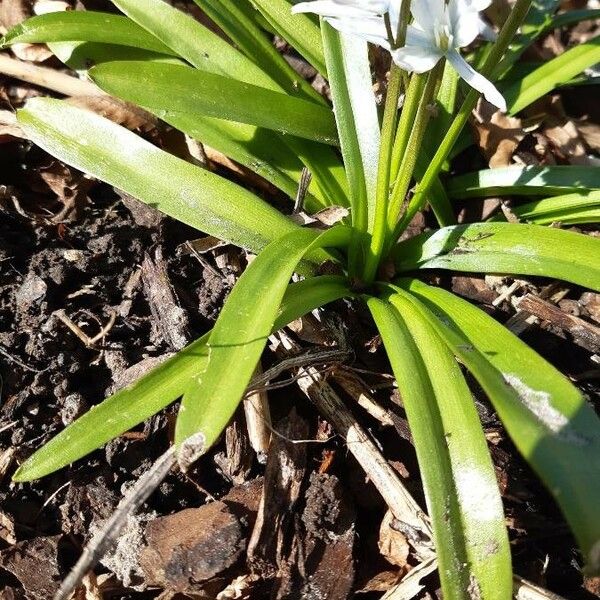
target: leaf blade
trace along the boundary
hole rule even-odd
[[[251,0],[274,29],[285,39],[311,64],[325,77],[327,76],[326,67],[319,28],[307,14],[291,14],[292,4],[286,0]]]
[[[75,167],[123,190],[179,220],[219,238],[258,251],[272,240],[297,228],[290,220],[245,189],[214,174],[194,166],[159,149],[127,130],[93,113],[67,104],[63,101],[45,98],[34,98],[18,114],[18,120],[34,142],[54,156]],[[221,197],[227,197],[229,202],[221,202]]]
[[[438,329],[457,356],[473,374],[487,394],[503,422],[515,445],[532,466],[554,496],[574,531],[591,570],[597,572],[600,568],[600,524],[597,518],[597,508],[600,496],[600,420],[581,394],[565,377],[507,329],[485,313],[469,303],[444,290],[430,286],[416,280],[406,280],[398,282],[426,304],[438,320]]]
[[[514,166],[495,169],[488,169],[451,178],[448,182],[447,189],[450,196],[457,199],[498,195],[558,195],[576,191],[596,189],[600,188],[600,167],[563,165],[546,167],[531,166],[523,167]]]
[[[446,227],[437,231],[424,233],[399,244],[394,248],[394,256],[397,269],[401,272],[416,269],[432,269],[437,268],[470,272],[502,273],[552,277],[600,291],[600,240],[595,238],[574,232],[534,225],[511,223],[494,223],[490,222]]]
[[[146,0],[142,2],[135,0],[110,0],[133,21],[159,39],[167,46],[198,69],[217,74],[228,76],[242,81],[271,89],[279,89],[278,85],[257,65],[239,52],[223,39],[190,16],[161,0]]]
[[[12,28],[0,41],[0,47],[5,47],[17,43],[38,43],[72,41],[80,41],[104,43],[133,47],[156,52],[161,54],[176,55],[173,51],[158,39],[130,20],[123,16],[93,11],[64,11],[35,16]]]
[[[425,316],[422,307],[405,292],[385,294],[391,304],[373,299],[368,302],[380,332],[396,377],[412,432],[429,511],[432,521],[444,597],[456,599],[481,598],[487,600],[509,598],[512,587],[509,547],[503,512],[494,471],[471,395],[453,357]]]
[[[587,42],[577,45],[539,67],[535,71],[507,89],[504,93],[509,109],[509,113],[514,115],[554,89],[558,85],[569,81],[586,69],[591,67],[600,61],[600,36]]]
[[[280,303],[290,278],[299,262],[305,254],[317,248],[347,246],[352,231],[348,228],[339,226],[319,234],[315,230],[300,229],[273,242],[260,253],[241,276],[224,305],[208,340],[209,356],[205,368],[184,394],[176,425],[175,442],[178,447],[178,459],[184,471],[216,441],[232,416],[254,371],[276,317]],[[261,302],[249,303],[247,298],[260,298]],[[231,372],[231,365],[235,365],[235,373]]]
[[[116,63],[104,63],[91,69],[90,76],[104,90],[121,98],[155,111],[181,112],[191,115],[207,116],[249,124],[333,145],[337,144],[337,134],[334,117],[329,108],[284,94],[219,75],[182,66],[159,63],[121,61]]]

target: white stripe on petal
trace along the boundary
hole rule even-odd
[[[394,62],[404,69],[410,72],[421,73],[431,70],[435,66],[442,56],[442,52],[435,48],[417,45],[407,45],[399,49],[392,51],[392,55]]]
[[[471,86],[478,91],[482,93],[485,98],[492,104],[504,112],[506,112],[507,109],[505,100],[493,83],[472,68],[457,51],[451,51],[447,53],[447,58],[462,78]]]

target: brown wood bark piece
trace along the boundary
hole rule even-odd
[[[54,536],[50,537],[40,537],[20,542],[10,548],[0,552],[0,567],[11,573],[19,580],[25,591],[27,598],[34,600],[46,600],[52,597],[59,587],[61,575],[58,563],[58,545],[62,536]]]
[[[235,484],[240,484],[247,481],[249,475],[252,467],[252,450],[249,438],[241,416],[241,411],[238,411],[235,418],[226,429],[225,434],[225,444],[226,448],[225,452],[220,452],[216,454],[214,458],[215,462],[225,477]]]
[[[553,304],[531,294],[527,294],[520,300],[519,305],[520,309],[550,323],[551,325],[569,333],[572,337],[574,342],[588,350],[595,353],[600,352],[600,327],[586,321],[576,316],[566,313]]]
[[[280,421],[275,430],[280,434],[273,437],[266,468],[262,497],[256,523],[248,546],[248,562],[253,569],[268,577],[275,576],[279,566],[285,562],[284,556],[289,556],[289,533],[293,525],[293,511],[300,496],[302,483],[306,470],[306,447],[302,444],[294,444],[287,440],[307,439],[308,433],[308,424],[292,409],[288,416]]]
[[[198,583],[205,582],[222,573],[237,562],[243,551],[245,543],[239,521],[223,502],[217,501],[198,508],[187,509],[165,517],[160,517],[152,521],[147,525],[145,534],[147,543],[140,556],[140,564],[149,585],[155,585],[180,592],[192,591]]]
[[[169,344],[176,350],[182,349],[189,341],[188,321],[186,313],[179,305],[169,279],[166,266],[166,262],[163,257],[161,247],[156,249],[154,259],[146,254],[142,266],[142,277],[146,294],[150,305],[155,324],[162,339]]]

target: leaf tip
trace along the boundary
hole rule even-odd
[[[177,460],[180,468],[183,473],[186,473],[192,464],[204,454],[207,448],[206,439],[205,435],[201,432],[197,432],[184,440],[180,446],[177,455]]]

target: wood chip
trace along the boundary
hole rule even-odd
[[[28,598],[32,600],[47,600],[53,597],[59,586],[61,575],[58,562],[58,547],[61,536],[53,536],[51,537],[40,537],[17,543],[10,548],[0,552],[0,566],[14,575],[24,588]]]
[[[154,258],[146,254],[142,266],[142,279],[154,320],[154,324],[161,338],[175,350],[179,350],[186,346],[190,339],[187,315],[178,302],[173,288],[170,282],[167,270],[167,266],[162,254],[162,250],[159,246],[155,251]]]
[[[149,585],[154,585],[182,593],[197,589],[197,584],[209,580],[235,564],[242,554],[245,544],[240,523],[224,502],[217,501],[198,508],[187,509],[165,517],[160,517],[148,523],[145,530],[146,546],[141,552],[140,565]]]
[[[308,426],[305,420],[301,418],[293,408],[287,417],[281,420],[274,428],[279,434],[273,438],[267,462],[262,496],[257,519],[248,547],[248,562],[252,568],[267,577],[275,576],[280,566],[285,564],[284,540],[293,522],[293,510],[300,497],[302,483],[306,470],[306,447],[302,444],[295,444],[288,440],[306,439],[308,435]]]
[[[518,305],[520,309],[549,323],[553,326],[568,333],[572,337],[573,341],[587,350],[595,353],[600,352],[600,327],[592,324],[578,317],[565,312],[555,305],[540,298],[532,294],[526,294],[520,301]]]

